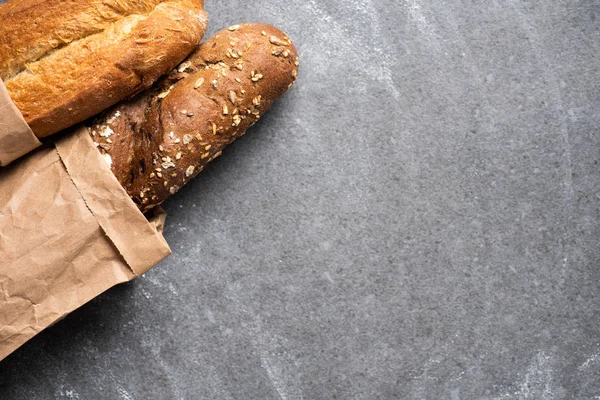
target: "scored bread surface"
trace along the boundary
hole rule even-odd
[[[163,202],[199,173],[211,161],[220,155],[225,146],[244,134],[297,79],[299,61],[297,52],[291,40],[280,30],[266,24],[245,24],[234,26],[220,32],[204,43],[168,76],[151,89],[112,108],[90,123],[90,133],[119,181],[143,212]]]
[[[197,47],[205,31],[207,22],[202,0],[140,1],[102,0],[83,1],[37,0],[12,0],[0,6],[0,77],[4,80],[11,98],[37,136],[44,137],[89,118],[114,104],[147,88],[161,76],[169,71]]]

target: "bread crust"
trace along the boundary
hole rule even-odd
[[[242,24],[223,30],[204,43],[174,71],[151,89],[114,107],[89,124],[92,137],[111,166],[113,173],[142,211],[146,211],[163,202],[203,170],[208,163],[218,157],[226,146],[246,132],[297,79],[299,61],[297,52],[292,42],[283,32],[269,25],[261,24]]]
[[[13,0],[0,6],[0,18],[3,22],[0,32],[0,74],[12,99],[36,135],[41,138],[80,122],[149,87],[162,75],[168,72],[195,49],[205,32],[207,21],[202,0],[139,1],[103,0],[78,1],[42,0]]]

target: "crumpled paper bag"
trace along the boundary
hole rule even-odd
[[[149,221],[133,203],[95,147],[85,127],[80,127],[72,130],[50,145],[45,146],[7,167],[0,168],[0,361],[38,333],[111,287],[140,276],[170,254],[170,250],[161,233],[166,215],[159,209]],[[0,121],[14,121],[15,108],[4,106],[0,95]],[[16,130],[23,128],[15,125]]]

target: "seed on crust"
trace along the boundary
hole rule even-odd
[[[237,97],[235,91],[231,90],[228,93],[228,97],[231,103],[234,104],[236,103]]]
[[[195,82],[194,87],[196,89],[202,86],[205,80],[204,78],[200,78]]]
[[[281,46],[289,46],[289,45],[286,41],[282,40],[275,36],[270,36],[269,38],[269,42],[274,45]]]
[[[191,66],[191,61],[188,61],[181,64],[178,69],[178,72],[183,72]]]
[[[263,78],[263,75],[254,71],[252,71],[251,74],[251,79],[253,82],[257,82]]]

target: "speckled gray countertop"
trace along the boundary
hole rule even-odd
[[[169,216],[165,234],[175,254],[136,282],[113,289],[44,332],[0,364],[0,399],[421,399],[600,399],[600,386],[600,0],[475,1],[471,0],[207,1],[211,32],[242,21],[265,21],[284,29],[299,47],[302,65],[298,83],[257,126],[166,205]]]

